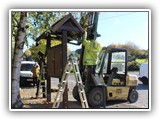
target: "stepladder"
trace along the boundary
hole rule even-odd
[[[88,103],[85,92],[84,87],[82,81],[81,75],[79,69],[77,61],[70,60],[66,65],[62,76],[60,84],[57,86],[59,87],[58,91],[54,100],[53,106],[51,107],[55,108],[59,108],[60,103],[62,100],[64,91],[66,87],[67,82],[69,81],[68,78],[71,72],[72,71],[73,71],[75,78],[76,84],[78,88],[78,93],[79,95],[82,108],[89,108]]]

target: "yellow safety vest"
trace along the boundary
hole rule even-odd
[[[95,40],[93,40],[89,41],[91,40],[87,40],[86,41],[87,35],[86,31],[84,35],[83,34],[82,44],[85,46],[83,58],[83,65],[96,65],[98,61],[98,56],[101,50],[101,45]]]
[[[33,76],[34,77],[35,77],[39,78],[40,74],[39,76],[40,72],[40,68],[37,66],[33,66],[32,70]]]

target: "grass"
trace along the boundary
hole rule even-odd
[[[148,59],[136,59],[136,63],[137,62],[140,64],[147,62],[148,62]]]

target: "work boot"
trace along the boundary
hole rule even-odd
[[[43,98],[46,98],[46,96],[47,95],[43,94]]]

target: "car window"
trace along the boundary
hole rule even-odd
[[[21,64],[21,71],[31,71],[32,68],[34,64]]]

